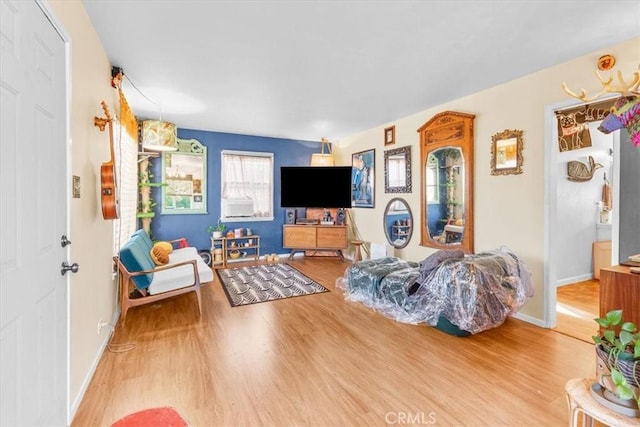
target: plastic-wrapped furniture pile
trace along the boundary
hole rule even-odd
[[[516,313],[533,295],[533,286],[530,273],[523,261],[506,247],[472,255],[466,255],[460,250],[445,250],[434,253],[419,263],[407,261],[393,257],[361,261],[350,266],[335,284],[343,290],[348,301],[360,302],[388,317],[404,323],[425,323],[453,335],[463,336],[478,333],[501,325],[509,315]]]

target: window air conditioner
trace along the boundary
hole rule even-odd
[[[223,212],[225,217],[253,217],[253,200],[249,199],[223,199]]]

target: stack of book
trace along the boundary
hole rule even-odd
[[[633,255],[629,256],[628,260],[629,261],[625,264],[630,266],[630,271],[633,273],[640,274],[640,254],[635,254],[637,255]]]

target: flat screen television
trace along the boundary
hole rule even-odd
[[[351,208],[351,200],[352,166],[319,167],[295,166],[282,166],[280,170],[280,185],[281,207],[286,208]]]

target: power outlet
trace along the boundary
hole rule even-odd
[[[98,321],[97,328],[97,334],[100,335],[102,330],[105,326],[110,325],[108,324],[110,323],[105,321],[101,319]]]

